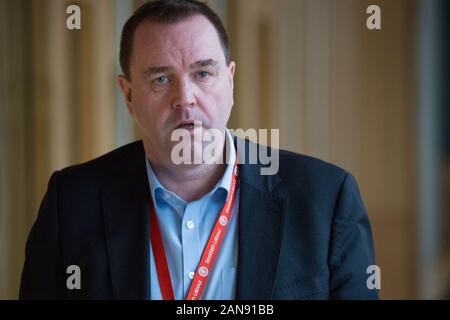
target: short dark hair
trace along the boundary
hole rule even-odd
[[[156,22],[163,24],[171,24],[179,22],[198,14],[206,17],[214,26],[218,34],[225,56],[228,65],[230,62],[230,49],[228,36],[222,22],[216,13],[204,3],[194,0],[154,0],[146,3],[139,7],[127,21],[123,27],[120,46],[120,64],[123,72],[128,79],[130,78],[130,62],[132,54],[133,40],[135,31],[139,25],[146,21]]]

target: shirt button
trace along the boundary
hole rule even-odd
[[[188,276],[191,280],[194,279],[195,273],[193,272],[189,272]]]
[[[189,220],[187,223],[187,225],[186,225],[188,229],[193,229],[195,225],[193,221]]]

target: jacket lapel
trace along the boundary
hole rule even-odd
[[[281,180],[277,175],[271,176],[264,176],[260,175],[261,164],[244,164],[239,166],[241,174],[240,185],[240,195],[238,236],[239,240],[237,287],[237,299],[271,299],[273,290],[284,225],[284,214],[285,200],[271,193],[274,188]],[[239,159],[245,159],[245,156],[239,155]],[[238,152],[243,148],[238,148]]]
[[[112,284],[113,295],[115,299],[148,299],[150,294],[149,255],[149,203],[150,195],[145,167],[145,158],[142,146],[141,150],[129,157],[130,161],[120,163],[128,169],[121,169],[121,174],[119,179],[103,188],[102,198],[104,211],[104,218]]]

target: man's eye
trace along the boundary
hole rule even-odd
[[[163,76],[156,78],[153,82],[158,85],[163,85],[169,82],[169,80],[167,76]]]
[[[200,71],[196,73],[198,74],[197,75],[199,79],[203,80],[208,78],[212,75],[208,72],[206,71]]]

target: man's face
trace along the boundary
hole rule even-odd
[[[173,147],[177,142],[171,142],[172,132],[186,122],[201,121],[204,129],[214,128],[224,131],[230,115],[233,104],[233,81],[235,66],[233,62],[228,65],[215,27],[202,15],[197,15],[177,23],[165,25],[152,22],[144,22],[135,30],[130,68],[130,81],[119,75],[119,83],[124,94],[128,109],[134,118],[142,134],[148,155],[152,160],[168,161]],[[189,129],[188,124],[181,128]]]

